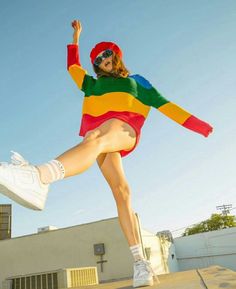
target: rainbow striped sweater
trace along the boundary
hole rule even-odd
[[[213,128],[207,123],[199,119],[179,106],[163,97],[143,76],[137,74],[129,76],[125,78],[118,78],[103,76],[97,79],[87,74],[87,72],[80,64],[78,44],[70,44],[66,46],[68,50],[67,65],[68,71],[80,90],[84,91],[84,96],[81,125],[79,135],[84,136],[86,132],[97,127],[103,122],[111,118],[117,118],[129,123],[139,134],[152,106],[171,119],[183,126],[206,137],[212,132]]]

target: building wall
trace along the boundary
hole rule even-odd
[[[196,268],[200,268],[207,267],[213,265],[218,265],[229,268],[229,269],[236,270],[236,228],[230,228],[221,230],[198,234],[174,239],[174,243],[180,270],[182,271]]]
[[[1,204],[0,207],[0,240],[3,240],[11,238],[11,229],[12,211],[12,205],[10,204]]]
[[[175,252],[175,249],[173,243],[161,237],[158,237],[147,231],[143,230],[142,231],[143,242],[144,248],[150,248],[150,260],[152,264],[152,266],[154,270],[158,275],[160,274],[164,274],[172,272],[176,272],[179,270]]]
[[[104,281],[122,278],[132,277],[133,273],[133,259],[127,242],[121,230],[118,218],[103,220],[87,224],[36,234],[0,241],[0,285],[7,278],[13,276],[37,273],[65,268],[85,267],[92,266],[97,266],[99,281]],[[152,256],[152,260],[157,266],[163,262],[159,247],[158,238],[154,235],[150,233],[148,239],[144,236],[143,238],[145,245],[153,247]],[[95,256],[93,245],[99,243],[105,243],[105,254],[102,258],[107,261],[103,266],[105,272],[101,272],[100,265],[96,263],[100,260],[100,256]],[[165,268],[160,265],[158,269],[158,273],[166,273]]]

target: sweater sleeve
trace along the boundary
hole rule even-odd
[[[143,77],[139,75],[132,76],[137,81],[139,100],[143,102],[144,104],[152,106],[171,119],[186,128],[202,135],[206,137],[213,131],[213,127],[211,125],[196,117],[186,110],[182,108],[176,104],[168,100],[159,93],[152,85],[152,84]]]
[[[91,76],[87,74],[87,71],[81,66],[79,54],[79,48],[77,44],[68,44],[67,47],[67,69],[72,78],[77,85],[79,89],[86,93],[90,91],[96,80]]]

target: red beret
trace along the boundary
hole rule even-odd
[[[101,42],[97,44],[96,44],[91,51],[90,56],[92,64],[93,64],[98,54],[107,49],[109,49],[113,51],[117,54],[118,54],[121,59],[122,57],[122,51],[118,45],[112,42]]]

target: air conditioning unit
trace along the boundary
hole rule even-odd
[[[62,270],[61,275],[61,277],[63,273],[63,280],[62,284],[66,285],[65,289],[66,288],[70,288],[82,286],[91,285],[95,285],[99,284],[97,271],[97,267],[84,267],[82,268],[69,268]]]
[[[4,286],[3,289],[61,289],[77,287],[91,285],[95,285],[99,284],[97,271],[97,267],[84,267],[80,268],[69,268],[61,269],[53,271],[37,273],[28,275],[15,276],[7,278],[4,282]]]
[[[2,289],[12,289],[12,280],[6,280],[2,282]]]

